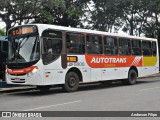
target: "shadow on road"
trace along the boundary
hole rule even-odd
[[[95,90],[106,89],[110,89],[118,87],[127,87],[130,85],[123,85],[121,81],[116,81],[110,84],[95,83],[85,84],[80,85],[79,89],[75,92],[88,91]],[[45,96],[49,95],[62,94],[70,94],[66,92],[60,87],[54,87],[56,88],[52,88],[48,91],[44,92],[34,89],[35,90],[23,91],[15,92],[14,94],[14,92],[8,95],[28,96],[33,96],[31,97],[38,96]],[[144,80],[140,79],[138,80],[136,86],[142,85],[144,84],[148,84],[158,82],[160,82],[159,78],[153,80],[146,78],[148,79],[142,79]]]

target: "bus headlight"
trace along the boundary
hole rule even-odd
[[[34,67],[34,69],[26,75],[29,77],[30,75],[34,75],[38,70],[38,67]]]
[[[37,72],[38,70],[38,68],[36,66],[32,71],[33,74]]]

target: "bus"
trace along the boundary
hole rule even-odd
[[[41,24],[31,24],[19,26],[12,28],[8,31],[8,40],[9,44],[8,53],[8,57],[6,69],[6,80],[8,84],[34,85],[41,90],[47,90],[51,87],[55,85],[59,85],[63,87],[67,92],[71,92],[76,91],[81,83],[100,82],[104,83],[108,81],[109,82],[116,80],[120,80],[124,83],[130,85],[134,85],[136,82],[138,77],[142,77],[157,73],[159,72],[159,57],[157,40],[152,38],[138,37],[133,36],[116,34],[98,31],[75,28],[65,27],[53,25]]]
[[[4,81],[5,81],[5,68],[7,56],[8,44],[8,40],[7,42],[6,36],[0,36],[0,79]]]

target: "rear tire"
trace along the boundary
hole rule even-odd
[[[79,86],[79,75],[78,77],[77,73],[73,72],[69,72],[66,76],[65,80],[65,84],[63,85],[63,89],[68,92],[72,92],[77,91],[77,90]]]
[[[122,83],[128,85],[132,85],[136,84],[137,78],[137,72],[133,69],[131,69],[128,74],[128,79],[124,80],[122,80]]]

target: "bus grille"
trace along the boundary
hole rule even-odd
[[[25,79],[18,79],[20,80],[15,79],[11,79],[11,82],[16,83],[25,83]]]
[[[14,74],[10,74],[10,75],[15,76],[23,76],[27,74],[17,74],[19,75]]]

